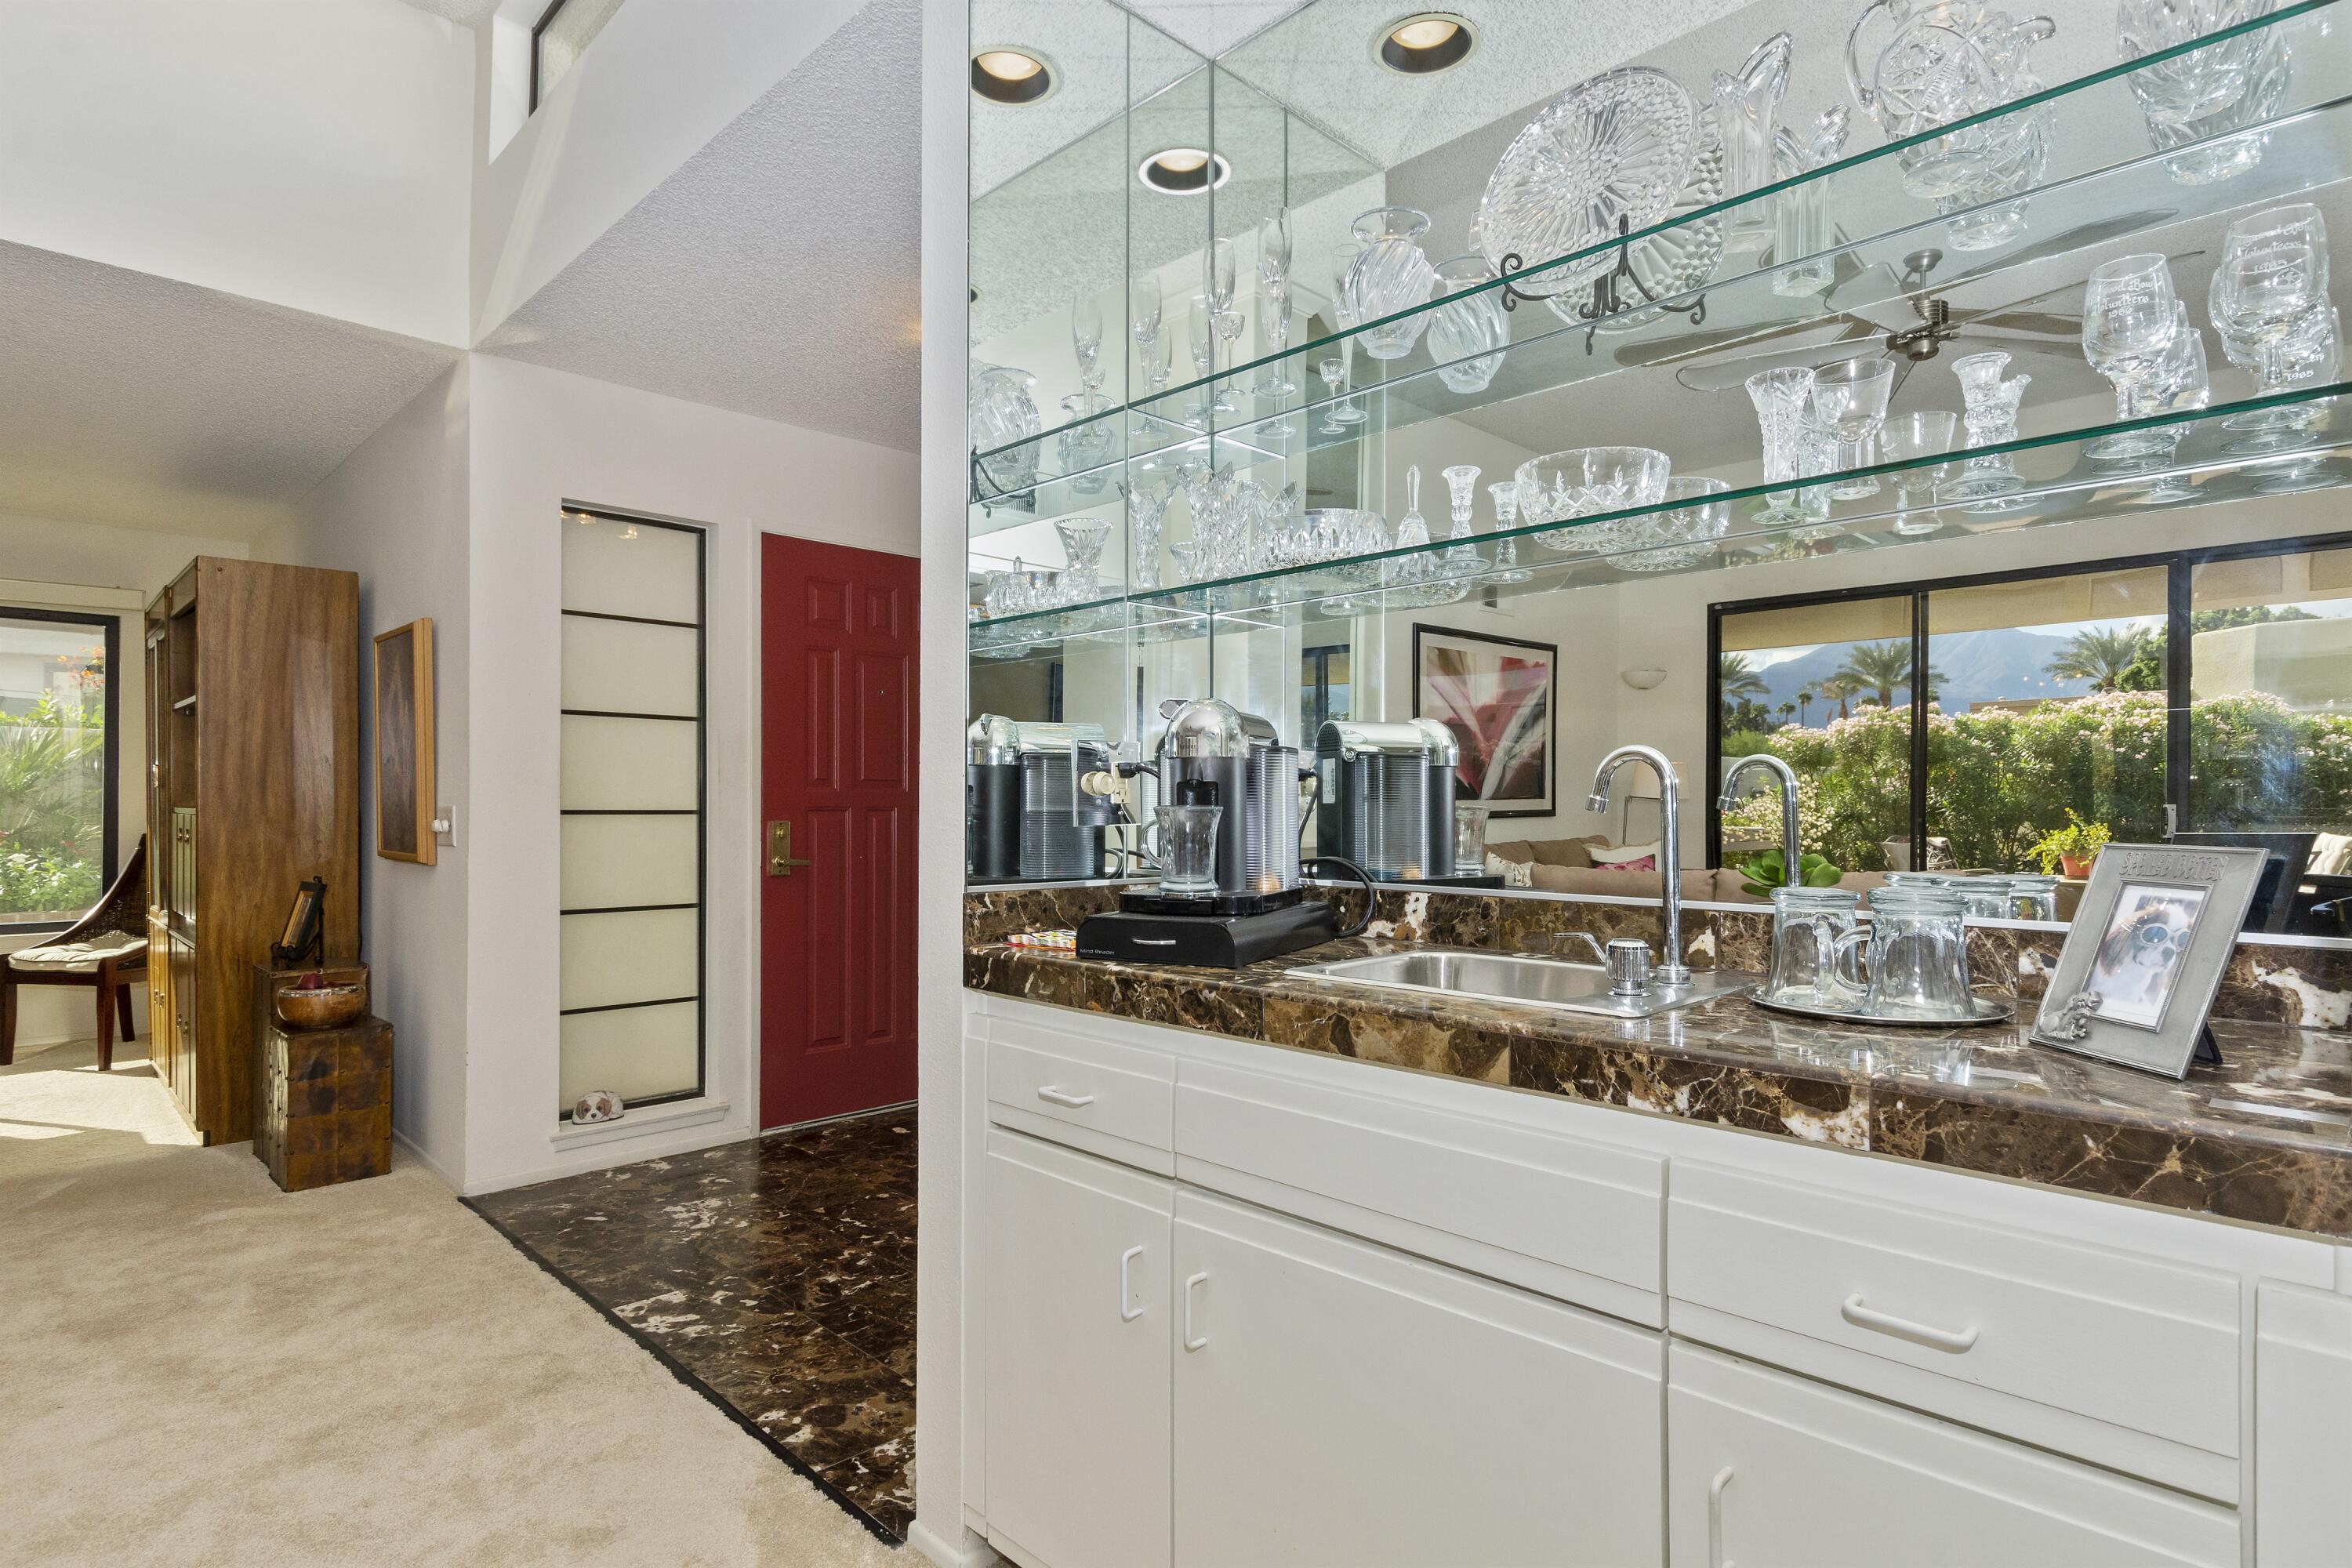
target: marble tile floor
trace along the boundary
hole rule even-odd
[[[669,1158],[651,1160],[469,1200],[482,1216],[889,1541],[903,1541],[913,1510],[916,1178],[916,1112],[909,1107]]]

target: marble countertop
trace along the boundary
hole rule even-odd
[[[2352,1240],[2352,1034],[2272,1024],[2214,1020],[2223,1061],[2178,1082],[2027,1043],[2023,1022],[1945,1030],[1895,1029],[1808,1021],[1769,1012],[1740,997],[1703,1003],[1644,1020],[1621,1020],[1475,997],[1433,996],[1295,976],[1302,964],[1432,945],[1359,937],[1229,972],[1106,962],[981,942],[967,948],[967,984],[974,990],[1724,1125],[2242,1221]]]

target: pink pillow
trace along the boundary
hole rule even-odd
[[[1591,851],[1595,868],[1608,870],[1631,871],[1656,871],[1658,865],[1657,857],[1661,848],[1660,845],[1654,843],[1647,846],[1629,846],[1611,847],[1595,847]]]
[[[1600,868],[1620,871],[1644,872],[1656,870],[1655,856],[1645,856],[1636,860],[1615,862],[1611,862]]]

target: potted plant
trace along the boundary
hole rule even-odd
[[[2068,825],[2043,835],[2028,851],[2045,875],[2057,873],[2076,881],[2086,878],[2096,857],[2111,840],[2111,832],[2105,824],[2086,822],[2070,807]]]
[[[1774,847],[1759,852],[1738,863],[1735,868],[1747,879],[1742,889],[1751,897],[1769,897],[1771,889],[1788,884],[1781,848]],[[1798,882],[1802,887],[1822,888],[1837,886],[1843,870],[1819,854],[1804,852],[1800,857]]]

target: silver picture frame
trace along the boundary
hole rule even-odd
[[[2028,1037],[2040,1044],[2182,1079],[2200,1055],[2216,1060],[2206,1026],[2209,1014],[2268,858],[2263,849],[2111,843],[2096,859]]]

